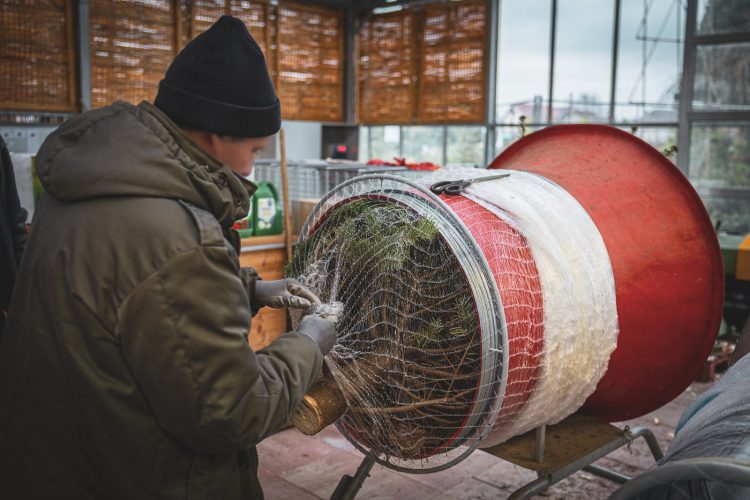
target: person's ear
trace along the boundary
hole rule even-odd
[[[207,141],[210,145],[211,150],[208,152],[215,157],[223,150],[223,141],[222,137],[218,134],[210,132],[211,133],[207,133]]]
[[[193,129],[184,129],[186,135],[192,139],[202,150],[215,157],[217,153],[217,142],[221,139],[217,134]]]

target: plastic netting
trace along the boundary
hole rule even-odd
[[[615,349],[619,332],[614,277],[606,246],[594,222],[576,199],[559,186],[540,176],[525,172],[509,170],[510,177],[470,185],[462,198],[475,202],[474,212],[483,207],[519,234],[533,260],[538,282],[517,281],[517,286],[530,293],[540,286],[543,310],[541,330],[527,329],[531,320],[521,318],[521,323],[508,325],[511,361],[521,353],[538,353],[543,344],[541,356],[531,358],[521,366],[537,366],[539,371],[526,373],[533,378],[525,381],[530,391],[521,409],[505,405],[493,430],[480,446],[489,447],[544,424],[554,424],[576,411],[595,390],[607,367],[610,355]],[[527,273],[523,263],[517,259],[498,263],[493,270],[506,309],[503,289],[508,287],[504,273]],[[479,177],[488,173],[478,175],[476,170],[457,169],[440,174],[453,179]],[[490,240],[503,249],[521,243],[509,240],[503,233],[496,233]],[[540,305],[535,296],[525,303],[528,308]],[[491,248],[484,253],[490,258],[503,253]]]
[[[358,177],[337,187],[312,211],[288,271],[329,303],[342,302],[344,310],[337,328],[338,342],[327,359],[327,370],[343,394],[348,409],[336,424],[349,440],[390,467],[415,472],[427,472],[451,466],[478,446],[491,446],[539,425],[554,423],[575,411],[593,391],[605,370],[616,341],[617,325],[613,276],[604,245],[591,219],[568,193],[539,176],[515,171],[506,179],[475,184],[462,196],[434,196],[427,187],[438,180],[488,176],[481,170],[450,169],[421,180],[419,185],[387,176]]]
[[[395,179],[364,180],[356,179],[324,202],[309,222],[288,272],[315,291],[325,303],[342,302],[344,310],[337,325],[338,342],[326,360],[329,376],[334,377],[349,407],[337,424],[344,434],[362,450],[378,456],[391,467],[408,470],[432,470],[451,464],[475,448],[494,420],[503,381],[502,346],[497,345],[502,322],[480,254],[440,202],[406,183]],[[391,190],[383,185],[390,183],[397,189]]]
[[[479,245],[488,262],[499,291],[508,330],[509,354],[508,379],[501,412],[493,427],[497,428],[514,422],[525,406],[538,381],[543,360],[542,352],[544,331],[542,291],[537,268],[525,238],[508,223],[477,203],[463,196],[442,196],[443,201],[459,216]]]
[[[303,244],[302,252],[307,258],[298,267],[307,270],[303,276],[306,284],[317,283],[323,302],[340,301],[347,305],[338,326],[338,344],[327,363],[347,399],[348,411],[340,423],[365,446],[378,449],[386,455],[407,459],[425,458],[446,447],[458,436],[477,396],[477,381],[481,366],[480,334],[475,308],[467,282],[456,259],[440,236],[433,222],[400,206],[377,200],[359,199],[334,209],[314,235]]]

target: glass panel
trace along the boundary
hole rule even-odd
[[[543,128],[545,127],[525,127],[525,131],[519,126],[502,126],[500,127],[496,127],[495,152],[495,157],[505,149],[524,135],[527,135],[532,132]]]
[[[750,233],[750,190],[746,192],[744,197],[719,197],[702,195],[703,201],[708,211],[714,226],[723,232],[744,235]]]
[[[684,6],[678,0],[653,0],[646,4],[639,2],[622,2],[616,92],[615,120],[619,122],[628,121],[663,122],[677,121],[679,92],[681,75],[685,18]]]
[[[359,126],[359,142],[358,161],[362,162],[366,162],[370,159],[369,144],[369,135],[370,127],[364,126]]]
[[[375,158],[390,161],[396,156],[400,156],[399,145],[399,126],[385,126],[383,127],[370,127],[371,143],[370,158]]]
[[[733,123],[694,123],[691,132],[690,177],[704,201],[715,224],[720,224],[722,231],[743,234],[750,232],[750,122]],[[724,189],[724,192],[717,192],[716,189]]]
[[[443,165],[443,127],[435,126],[414,126],[412,127],[403,127],[403,156],[410,162],[430,162]]]
[[[546,122],[548,94],[551,0],[504,0],[500,2],[499,17],[499,33],[496,122],[515,125],[521,115],[525,115],[530,123]]]
[[[750,31],[750,3],[746,0],[698,0],[697,25],[696,30],[698,34],[711,34],[735,32],[745,32]]]
[[[448,131],[446,160],[448,164],[466,164],[470,166],[474,166],[481,167],[485,166],[484,159],[485,142],[486,138],[485,127],[449,127]]]
[[[593,0],[579,0],[575,2],[559,2],[553,96],[553,122],[572,123],[607,122],[608,118],[611,72],[612,33],[614,9],[613,1]]]
[[[696,63],[693,108],[703,110],[709,109],[718,110],[745,110],[750,109],[750,43],[736,43],[732,44],[698,46],[696,53]]]
[[[659,127],[634,125],[631,127],[618,127],[623,130],[634,133],[638,137],[660,151],[672,161],[676,163],[677,149],[677,135],[678,131],[677,127]]]
[[[716,123],[693,123],[691,134],[690,163],[690,178],[699,188],[750,188],[750,122],[728,124]]]

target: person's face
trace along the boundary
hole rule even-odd
[[[254,138],[238,138],[211,134],[212,154],[218,161],[227,166],[233,171],[239,175],[246,176],[250,175],[254,161],[259,152],[268,146],[273,136]]]

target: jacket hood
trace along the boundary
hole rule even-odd
[[[229,227],[237,220],[246,216],[249,208],[249,197],[256,189],[254,184],[240,177],[199,148],[167,117],[151,104],[144,102],[137,107],[121,101],[112,105],[82,114],[68,120],[49,136],[42,146],[36,160],[36,169],[41,182],[48,194],[63,202],[75,202],[104,197],[159,197],[186,201],[214,214],[223,227]]]

